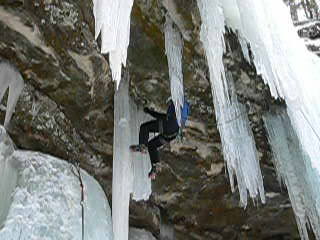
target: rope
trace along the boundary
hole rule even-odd
[[[78,173],[75,173],[73,167],[72,170],[73,174],[77,177],[78,177],[80,185],[81,193],[81,201],[80,201],[82,216],[82,240],[84,240],[84,208],[84,187],[81,175],[80,166],[79,162],[74,162],[72,163],[77,172]]]
[[[220,123],[214,124],[217,126],[219,126],[231,123],[237,120],[242,116],[248,113],[246,111],[242,111],[244,112],[241,112],[233,118],[229,120],[222,123]]]
[[[307,117],[304,112],[300,109],[299,110],[302,114],[305,119],[312,130],[320,142],[320,138],[318,134],[315,130]]]

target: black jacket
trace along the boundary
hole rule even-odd
[[[179,125],[178,125],[175,111],[175,107],[172,100],[171,100],[168,107],[167,112],[166,114],[157,112],[147,108],[146,111],[150,115],[158,120],[160,125],[162,124],[163,132],[164,135],[171,135],[178,132],[179,130]]]

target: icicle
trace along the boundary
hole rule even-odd
[[[148,155],[143,155],[139,153],[131,153],[129,150],[129,146],[138,143],[139,128],[142,121],[148,119],[146,115],[140,110],[136,106],[129,96],[129,76],[127,75],[121,82],[119,88],[115,94],[114,131],[114,152],[113,165],[112,210],[113,222],[114,240],[128,240],[129,207],[130,195],[133,192],[133,199],[138,200],[147,200],[151,193],[151,183],[148,174],[151,168],[150,160]]]
[[[127,49],[129,44],[130,32],[130,18],[133,0],[93,0],[94,5],[93,10],[94,15],[95,19],[95,38],[97,39],[101,32],[101,53],[109,53],[110,67],[112,71],[113,80],[116,81],[117,87],[118,88],[121,78],[121,65],[126,65],[127,53]]]
[[[273,114],[269,113],[264,116],[264,120],[273,153],[273,158],[277,171],[278,175],[280,175],[287,187],[289,195],[296,218],[301,239],[308,239],[307,225],[310,222],[316,237],[316,239],[320,239],[320,232],[319,228],[320,222],[320,211],[319,207],[320,199],[320,191],[319,187],[320,183],[320,177],[318,171],[312,168],[310,159],[307,154],[305,154],[301,146],[285,110],[277,109],[276,113]]]
[[[7,89],[8,87],[9,89],[9,94],[8,98],[5,118],[4,127],[7,128],[10,121],[19,97],[24,87],[24,82],[22,77],[18,70],[13,67],[12,65],[7,62],[3,61],[4,62],[0,62],[0,104]]]
[[[180,126],[181,112],[181,108],[183,107],[184,99],[183,79],[182,68],[182,56],[183,44],[181,35],[179,31],[178,31],[169,15],[167,13],[166,17],[165,32],[165,45],[166,53],[168,61],[169,73],[172,99],[174,103],[176,112],[177,120]]]
[[[211,83],[217,121],[222,143],[224,157],[227,165],[232,191],[234,191],[234,175],[236,176],[239,187],[240,195],[240,202],[242,206],[246,207],[247,203],[247,190],[249,191],[250,197],[255,198],[260,195],[261,201],[265,202],[263,183],[260,169],[257,157],[255,144],[244,106],[238,103],[236,96],[232,88],[233,84],[233,80],[231,74],[228,75],[228,81],[227,81],[222,60],[223,54],[225,47],[223,36],[224,32],[224,18],[220,1],[202,0],[198,0],[198,4],[200,11],[202,22],[200,37],[204,47],[209,67]],[[231,94],[230,96],[228,85],[231,85]]]

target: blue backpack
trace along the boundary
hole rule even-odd
[[[189,102],[185,99],[184,102],[184,104],[182,108],[181,109],[181,120],[180,125],[182,128],[185,127],[185,124],[187,120],[190,113],[190,106]]]

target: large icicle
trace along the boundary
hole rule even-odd
[[[222,59],[225,48],[224,40],[223,36],[224,32],[224,17],[220,1],[204,0],[198,0],[198,4],[200,11],[202,22],[200,37],[204,47],[209,67],[211,83],[217,121],[222,143],[224,157],[226,161],[232,189],[234,192],[234,175],[236,176],[239,187],[241,205],[245,207],[247,204],[247,190],[249,191],[250,197],[255,198],[260,195],[261,201],[265,202],[263,183],[260,169],[257,157],[255,144],[253,139],[252,132],[248,122],[245,107],[238,102],[235,94],[232,89],[233,85],[233,80],[231,74],[228,75],[228,81],[227,81],[223,64]],[[227,86],[230,85],[231,89]]]
[[[116,81],[117,87],[118,88],[121,78],[121,71],[122,63],[125,67],[127,56],[127,49],[129,44],[130,32],[130,18],[133,0],[93,0],[94,5],[93,9],[93,13],[95,18],[95,38],[97,39],[101,32],[101,53],[109,53],[110,67],[111,67],[113,80]]]
[[[5,61],[1,61],[3,62],[0,62],[0,104],[7,89],[9,88],[9,94],[7,103],[4,127],[7,128],[13,113],[19,97],[24,87],[24,82],[22,77],[18,70],[12,65]]]
[[[236,4],[238,7],[241,24],[238,30],[243,37],[249,42],[253,55],[253,61],[257,69],[257,72],[261,74],[264,80],[269,86],[272,94],[275,98],[280,97],[285,100],[288,108],[288,114],[294,129],[304,150],[309,156],[313,167],[320,171],[320,164],[318,160],[320,152],[320,96],[318,91],[320,84],[320,63],[318,57],[307,50],[303,41],[297,34],[292,22],[289,10],[282,1],[273,1],[263,0],[259,1],[251,0],[237,0]]]
[[[166,53],[168,61],[169,72],[171,91],[171,95],[175,106],[176,114],[179,125],[180,125],[181,113],[181,108],[183,107],[184,99],[183,79],[182,66],[182,56],[183,44],[181,35],[177,28],[174,24],[170,16],[167,13],[166,17],[165,30],[165,45]]]
[[[140,123],[146,119],[147,119],[146,115],[140,110],[137,107],[129,97],[129,78],[126,74],[126,78],[122,80],[118,90],[115,94],[114,129],[114,146],[113,171],[112,204],[113,228],[115,240],[128,240],[129,208],[130,194],[133,193],[133,199],[138,200],[147,200],[151,193],[151,183],[148,177],[148,173],[151,167],[150,161],[148,155],[143,156],[137,153],[131,153],[129,150],[129,145],[138,143],[138,136]]]
[[[310,223],[317,239],[320,239],[320,232],[319,228],[320,224],[320,211],[319,207],[320,201],[320,179],[319,172],[311,166],[311,162],[307,154],[305,154],[296,135],[289,118],[285,110],[276,109],[278,110],[273,114],[269,113],[264,116],[264,121],[268,134],[273,153],[273,158],[278,174],[286,185],[296,218],[301,239],[308,239],[307,225]]]

